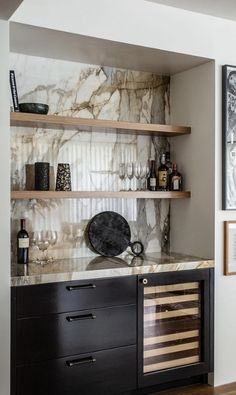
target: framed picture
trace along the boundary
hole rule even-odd
[[[224,221],[224,274],[227,275],[236,275],[236,221]]]
[[[236,66],[225,65],[222,69],[222,129],[223,133],[222,140],[222,153],[223,161],[222,165],[223,197],[223,209],[225,210],[236,209]]]

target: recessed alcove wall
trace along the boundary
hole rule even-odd
[[[11,68],[15,70],[19,98],[19,102],[41,102],[50,104],[49,114],[69,115],[80,117],[130,121],[148,123],[169,123],[170,112],[169,99],[169,76],[146,72],[97,66],[12,53],[10,58]],[[56,169],[59,162],[71,163],[72,190],[105,190],[116,191],[123,187],[118,175],[119,163],[154,158],[159,161],[160,153],[169,149],[169,142],[167,138],[114,133],[110,135],[103,130],[99,133],[87,132],[19,128],[12,128],[11,137],[11,182],[13,190],[25,189],[25,164],[40,161],[48,161]],[[66,258],[93,255],[86,245],[84,238],[84,231],[90,218],[99,212],[109,210],[119,212],[128,220],[132,231],[132,240],[141,240],[147,252],[160,251],[169,251],[169,210],[170,204],[168,200],[137,199],[78,199],[52,200],[12,201],[12,238],[14,242],[19,223],[19,218],[26,217],[28,231],[54,230],[58,232],[59,240],[51,253],[56,258]],[[38,249],[30,248],[31,258],[38,254]],[[134,190],[138,185],[134,178],[131,183]],[[13,260],[15,260],[14,243],[12,243]]]

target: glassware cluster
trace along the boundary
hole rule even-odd
[[[146,190],[147,188],[147,180],[149,176],[149,162],[147,161],[141,162],[138,161],[134,162],[129,162],[127,163],[123,162],[119,164],[119,177],[122,182],[123,186],[120,190],[123,191],[132,191],[134,190],[139,191]],[[136,186],[132,186],[132,180],[136,178]]]

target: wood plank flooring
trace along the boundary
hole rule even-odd
[[[213,388],[213,387],[206,385],[197,385],[168,390],[156,393],[149,395],[236,395],[236,383],[232,383],[232,384],[225,385]]]

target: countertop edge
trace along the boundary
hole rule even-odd
[[[50,283],[92,279],[107,278],[112,278],[133,275],[147,274],[188,270],[194,270],[214,268],[214,260],[202,259],[203,260],[168,263],[155,263],[147,265],[128,267],[124,267],[104,269],[99,269],[84,271],[69,271],[61,273],[53,273],[37,274],[21,276],[15,276],[11,277],[11,287],[19,286],[43,284]]]

